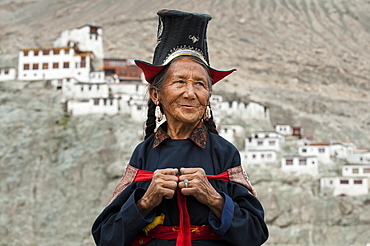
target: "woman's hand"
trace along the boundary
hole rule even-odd
[[[211,184],[206,176],[204,169],[200,168],[180,168],[181,175],[179,178],[179,187],[183,195],[191,195],[195,197],[198,201],[208,206],[215,214],[219,218],[221,218],[222,211],[225,201],[223,196],[217,192]],[[189,186],[185,187],[184,179],[188,179],[188,185]]]
[[[166,169],[160,169],[155,171],[151,182],[147,190],[141,199],[137,201],[137,206],[139,210],[144,217],[149,214],[152,209],[160,204],[163,198],[168,199],[173,199],[178,183],[178,178],[176,175],[179,173],[177,168],[172,169],[171,167]]]

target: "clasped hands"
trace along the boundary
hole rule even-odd
[[[137,203],[139,211],[145,216],[155,207],[161,203],[163,198],[166,199],[171,199],[174,197],[176,189],[180,188],[182,194],[186,196],[192,195],[201,203],[206,205],[218,215],[221,211],[224,203],[224,199],[213,187],[210,183],[203,168],[182,168],[179,170],[176,168],[169,168],[165,169],[159,169],[154,172],[152,180],[147,190],[141,199]],[[186,188],[184,180],[188,180],[188,185]],[[182,174],[178,176],[179,173]]]

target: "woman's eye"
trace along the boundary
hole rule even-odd
[[[205,84],[202,82],[196,82],[196,86],[197,85],[205,87]]]
[[[176,81],[176,83],[181,83],[179,84],[185,83],[185,82],[181,80],[177,80],[179,81]]]

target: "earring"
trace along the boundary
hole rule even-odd
[[[159,105],[159,101],[158,100],[155,110],[155,115],[157,122],[160,122],[162,120],[163,116]]]
[[[204,116],[204,120],[208,121],[211,117],[211,112],[210,105],[207,105],[205,111]]]

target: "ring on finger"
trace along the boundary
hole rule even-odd
[[[185,188],[188,188],[189,181],[190,180],[186,179],[185,178],[184,183]]]

